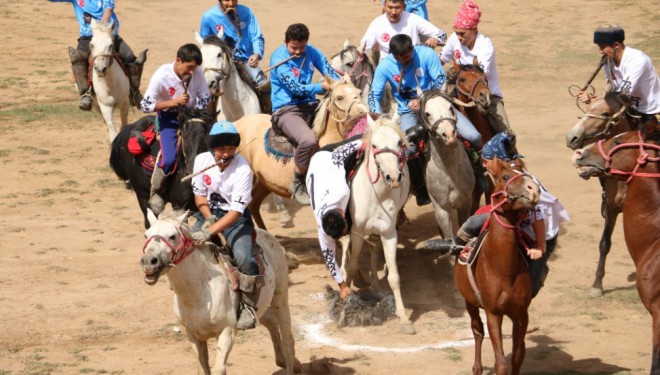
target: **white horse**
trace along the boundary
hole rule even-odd
[[[430,134],[429,149],[429,159],[426,169],[426,181],[428,190],[434,209],[435,218],[444,238],[450,238],[454,236],[460,227],[469,217],[472,204],[472,193],[475,183],[475,179],[470,160],[462,144],[457,138],[456,124],[457,120],[456,110],[449,98],[441,90],[432,90],[424,93],[421,99],[421,105],[422,121]]]
[[[140,262],[145,275],[145,282],[150,285],[155,284],[161,275],[167,274],[170,286],[174,293],[174,311],[179,321],[186,329],[186,333],[198,358],[200,374],[226,374],[226,363],[235,338],[238,306],[240,297],[232,286],[225,263],[217,258],[207,245],[193,245],[189,235],[189,229],[186,223],[187,213],[168,216],[162,215],[157,219],[150,209],[147,216],[151,226],[145,233],[147,240],[143,248],[144,255]],[[300,371],[301,365],[295,358],[294,339],[291,332],[291,321],[288,302],[288,268],[284,249],[271,233],[257,229],[256,243],[262,248],[266,269],[264,273],[264,283],[258,299],[257,310],[258,319],[269,331],[274,347],[277,365],[286,369],[287,374]],[[210,368],[207,340],[217,337],[217,351],[213,373]]]
[[[217,119],[225,119],[232,122],[247,115],[262,113],[260,103],[256,93],[249,83],[245,82],[240,76],[233,60],[232,51],[223,39],[223,33],[221,30],[217,36],[211,36],[204,39],[196,32],[194,34],[196,42],[200,45],[203,61],[202,65],[211,95],[215,98]]]
[[[90,44],[92,67],[92,84],[103,119],[108,129],[109,140],[111,144],[117,134],[113,116],[114,109],[119,107],[122,127],[128,123],[128,113],[130,105],[129,95],[130,89],[129,79],[127,74],[116,60],[114,52],[114,40],[113,31],[115,26],[113,22],[102,24],[92,18],[91,24],[93,35]]]
[[[402,333],[415,334],[416,330],[406,315],[401,297],[399,275],[396,262],[397,240],[396,223],[398,214],[408,198],[410,185],[405,157],[406,137],[395,122],[384,117],[380,118],[376,124],[368,115],[369,126],[364,136],[367,141],[365,152],[365,159],[358,168],[351,184],[351,197],[349,203],[350,214],[353,220],[350,237],[350,253],[347,245],[348,241],[343,240],[343,257],[341,271],[348,285],[356,277],[359,270],[359,259],[364,238],[374,234],[379,235],[381,240],[388,272],[388,281],[395,297],[396,313],[400,320]],[[376,268],[377,250],[372,248],[370,281],[373,288],[378,288]],[[347,274],[347,263],[349,269]]]

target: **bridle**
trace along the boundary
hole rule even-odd
[[[433,138],[438,138],[442,137],[436,132],[438,128],[443,121],[448,121],[455,129],[457,124],[457,117],[455,113],[450,117],[446,117],[442,116],[436,120],[433,124],[430,124],[427,118],[423,115],[425,112],[426,102],[431,99],[435,97],[442,97],[450,103],[453,101],[444,93],[438,90],[431,93],[427,99],[425,94],[421,101],[421,107],[419,113],[420,113],[421,121]]]
[[[660,153],[660,145],[643,142],[642,131],[638,131],[639,142],[622,143],[615,146],[608,152],[606,153],[603,148],[603,144],[606,140],[600,140],[597,144],[599,152],[605,161],[604,170],[608,173],[615,175],[629,176],[625,183],[630,183],[634,176],[641,177],[660,178],[660,173],[656,173],[638,172],[639,168],[645,165],[649,162],[660,162],[660,156],[652,157],[646,152],[647,148],[653,149]],[[636,165],[632,171],[624,171],[616,169],[611,169],[612,157],[617,151],[629,148],[639,148],[639,155],[636,161]]]
[[[339,85],[346,84],[350,84],[347,82],[342,82],[330,92],[330,103],[331,108],[335,108],[335,111],[329,111],[329,114],[333,120],[339,123],[344,123],[350,119],[350,113],[352,109],[355,104],[361,103],[361,99],[359,95],[357,99],[352,100],[346,109],[341,107],[337,102],[333,94],[336,89]],[[335,114],[336,110],[345,114],[343,119],[338,118]]]
[[[485,74],[481,77],[476,80],[471,88],[469,92],[463,89],[460,84],[460,80],[461,74],[472,70],[461,70],[458,74],[456,86],[457,90],[462,94],[467,97],[470,101],[475,103],[477,102],[474,96],[474,94],[479,85],[479,84],[483,84],[487,90],[489,89],[488,82]]]
[[[171,262],[167,265],[170,267],[177,265],[188,255],[194,251],[195,247],[192,239],[187,237],[182,231],[180,227],[178,227],[177,230],[180,240],[176,247],[164,237],[160,235],[153,235],[147,239],[144,245],[142,250],[144,254],[147,247],[153,240],[157,240],[157,242],[163,242],[173,252],[173,256]]]
[[[491,202],[494,202],[497,197],[501,196],[502,200],[498,203],[492,205],[490,212],[495,214],[495,217],[499,224],[508,229],[513,229],[517,226],[510,225],[502,222],[498,211],[505,203],[512,202],[520,198],[526,198],[522,195],[513,195],[508,192],[508,189],[511,183],[517,179],[526,176],[530,176],[528,173],[515,171],[516,175],[510,178],[505,184],[501,191],[494,192],[491,196]]]
[[[394,149],[390,149],[389,147],[379,148],[373,146],[370,138],[367,148],[369,148],[369,151],[367,151],[366,160],[366,164],[368,178],[372,185],[376,184],[378,181],[382,172],[381,166],[376,157],[381,154],[392,154],[396,156],[398,162],[397,167],[399,172],[402,173],[405,164],[407,159],[405,153],[405,149],[403,141],[399,141],[398,146],[398,150]],[[373,155],[373,160],[378,172],[374,180],[372,177],[369,167],[370,154]]]
[[[217,86],[218,94],[216,97],[222,96],[224,93],[224,89],[221,83],[226,80],[230,78],[232,61],[230,57],[231,55],[231,50],[227,47],[219,45],[217,46],[222,50],[223,54],[223,58],[226,63],[224,69],[219,67],[203,67],[203,72],[205,73],[209,71],[215,73],[214,81]]]
[[[626,111],[627,108],[624,104],[617,112],[610,116],[599,115],[586,112],[585,111],[584,115],[578,116],[578,119],[591,118],[600,120],[605,121],[605,125],[602,131],[589,135],[585,135],[584,138],[586,140],[603,136],[607,137],[615,126],[618,126],[621,122],[622,116]]]
[[[206,123],[201,119],[192,117],[194,118],[188,118],[181,126],[180,131],[181,145],[181,149],[185,163],[186,169],[190,168],[190,173],[192,173],[193,163],[188,163],[188,156],[195,152],[194,146],[192,150],[188,150],[186,143],[186,139],[183,134],[186,128],[190,126],[204,126]],[[192,155],[193,159],[196,155]],[[178,157],[177,162],[178,164]],[[188,171],[185,172],[188,173]]]

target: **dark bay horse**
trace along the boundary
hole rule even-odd
[[[633,131],[618,135],[607,141],[599,140],[597,144],[575,151],[572,162],[580,169],[580,177],[602,176],[623,181],[628,185],[627,194],[623,208],[623,220],[625,241],[636,268],[636,284],[641,301],[652,316],[653,345],[651,374],[660,374],[660,209],[660,136],[660,129],[656,126],[652,134],[644,139],[640,131]]]
[[[584,114],[578,117],[578,121],[569,131],[566,136],[566,146],[573,150],[577,150],[602,139],[607,139],[615,135],[638,128],[639,120],[630,114],[631,99],[627,95],[616,92],[608,92],[601,98],[594,100],[587,108]],[[599,177],[600,183],[603,189],[603,203],[601,209],[601,214],[605,220],[604,227],[599,244],[599,259],[593,284],[590,293],[591,297],[600,297],[603,293],[603,279],[605,275],[605,263],[611,248],[611,240],[618,216],[622,211],[626,195],[627,185],[621,181]]]
[[[495,354],[495,374],[509,374],[509,366],[504,353],[501,328],[504,315],[513,321],[513,345],[511,374],[518,375],[525,355],[525,337],[528,324],[528,309],[532,296],[532,286],[528,266],[519,246],[519,229],[515,226],[520,211],[534,208],[540,198],[540,189],[530,176],[516,170],[508,163],[495,159],[492,177],[495,182],[495,193],[492,198],[493,208],[490,214],[489,232],[483,241],[480,253],[470,267],[457,262],[455,266],[455,280],[458,289],[465,299],[466,307],[471,319],[471,327],[475,341],[475,360],[473,366],[473,374],[481,374],[483,370],[481,359],[481,348],[484,336],[484,326],[479,314],[479,309],[485,309],[489,333]]]
[[[208,122],[195,117],[188,117],[180,128],[180,132],[182,141],[178,151],[176,169],[173,175],[169,177],[167,191],[164,197],[165,201],[171,203],[174,210],[197,210],[194,200],[191,186],[189,181],[182,183],[181,179],[186,176],[192,174],[195,156],[207,150],[206,143],[206,136],[211,128]],[[125,125],[111,144],[110,165],[117,176],[123,180],[128,180],[137,197],[138,203],[143,213],[145,228],[149,229],[149,222],[147,218],[148,201],[150,196],[151,174],[148,175],[142,164],[142,157],[133,155],[128,149],[128,141],[133,131],[143,131],[155,120],[155,116],[145,116],[133,124]],[[159,141],[154,141],[151,145],[151,154],[155,155],[160,148]]]

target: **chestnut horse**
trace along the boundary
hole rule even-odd
[[[615,135],[632,130],[637,129],[639,121],[627,113],[632,101],[627,95],[616,92],[608,92],[601,98],[593,100],[587,108],[584,114],[578,117],[578,121],[569,131],[566,136],[566,145],[573,151],[602,139],[607,139]],[[607,179],[599,176],[600,183],[603,189],[603,201],[601,209],[601,214],[605,220],[604,227],[599,244],[599,259],[595,276],[590,293],[590,297],[600,297],[603,293],[603,279],[605,275],[605,262],[611,248],[611,240],[618,216],[622,211],[626,195],[626,184],[615,179]]]
[[[289,184],[293,177],[293,160],[282,161],[266,154],[264,136],[271,127],[271,116],[264,114],[246,115],[233,123],[241,136],[241,142],[239,149],[242,156],[246,158],[252,169],[257,181],[253,186],[252,197],[249,207],[255,223],[260,228],[265,229],[265,225],[261,216],[259,209],[266,196],[272,192],[282,197],[291,198],[288,188]],[[368,113],[368,109],[362,102],[359,91],[351,82],[350,77],[346,75],[335,82],[326,77],[331,86],[330,92],[319,104],[312,128],[317,139],[320,147],[343,140],[352,128],[356,121]]]
[[[482,141],[484,144],[494,136],[495,132],[491,126],[490,121],[487,115],[490,105],[490,91],[485,73],[475,57],[472,65],[460,64],[454,60],[454,71],[457,75],[456,80],[456,97],[461,102],[470,104],[475,103],[471,106],[459,106],[462,113],[470,120],[482,137]]]
[[[508,316],[513,322],[513,346],[511,374],[518,375],[525,355],[525,337],[528,324],[528,309],[532,296],[532,286],[527,263],[519,244],[520,229],[515,226],[520,211],[533,209],[540,199],[540,189],[530,176],[514,169],[510,164],[494,158],[495,163],[492,176],[496,192],[491,199],[493,205],[490,215],[489,231],[483,241],[480,253],[475,261],[469,267],[456,261],[455,270],[455,280],[458,289],[465,299],[466,307],[471,319],[471,327],[475,341],[475,360],[473,366],[473,374],[481,374],[483,370],[481,359],[481,348],[484,336],[484,328],[479,312],[480,308],[485,310],[489,333],[495,354],[495,374],[509,374],[509,365],[504,354],[501,328],[504,315]]]
[[[627,194],[623,208],[623,220],[625,241],[636,268],[636,284],[641,301],[652,316],[653,348],[651,374],[660,374],[660,210],[660,162],[660,129],[656,126],[654,133],[644,141],[641,132],[633,131],[622,134],[606,141],[601,140],[597,144],[575,151],[572,162],[580,169],[580,176],[586,179],[592,176],[604,176],[624,181],[628,185]]]

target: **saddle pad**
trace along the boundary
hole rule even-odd
[[[236,291],[239,289],[240,281],[240,272],[230,252],[229,253],[216,245],[211,249],[215,249],[214,253],[215,253],[219,261],[223,263],[227,271],[227,278],[232,290]],[[262,276],[265,274],[266,264],[261,247],[256,242],[252,245],[254,246],[253,255],[260,271],[258,276]]]
[[[478,255],[481,249],[485,238],[489,230],[482,231],[478,237],[471,239],[468,243],[460,253],[458,259],[459,264],[471,266],[474,262]]]
[[[264,139],[265,150],[268,155],[285,164],[294,156],[294,147],[285,137],[276,135],[272,128],[269,128],[266,132]]]

